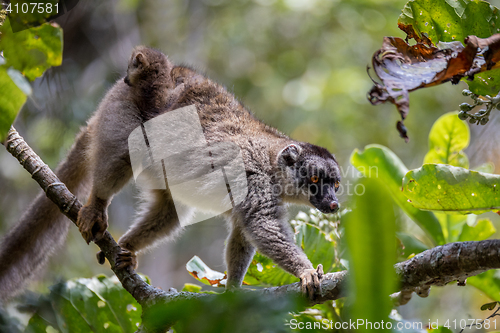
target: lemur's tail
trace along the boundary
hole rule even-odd
[[[18,222],[5,236],[0,245],[0,302],[4,302],[18,293],[30,279],[34,278],[39,271],[43,268],[52,254],[61,247],[66,238],[70,221],[62,214],[57,206],[42,192],[37,197]],[[75,196],[84,196],[88,194],[87,186],[89,175],[86,152],[89,145],[90,137],[87,128],[83,128],[78,135],[74,144],[70,150],[66,159],[61,162],[56,171],[57,176]]]

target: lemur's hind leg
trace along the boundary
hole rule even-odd
[[[193,210],[184,206],[182,212],[176,211],[174,202],[168,190],[151,190],[145,193],[145,199],[142,204],[135,222],[125,234],[119,239],[118,243],[122,249],[116,260],[116,265],[119,269],[127,265],[137,269],[137,253],[153,245],[162,239],[174,236],[182,230],[178,213],[182,218],[186,218],[193,213]]]

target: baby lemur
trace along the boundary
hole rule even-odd
[[[127,139],[132,131],[154,117],[185,106],[195,106],[207,145],[230,141],[239,147],[244,164],[248,190],[245,199],[225,215],[232,225],[225,252],[228,275],[226,289],[239,287],[256,249],[270,258],[282,268],[301,279],[303,291],[312,297],[319,284],[322,272],[321,266],[315,269],[304,253],[293,241],[293,232],[287,221],[285,204],[289,202],[311,205],[326,213],[338,211],[338,202],[335,194],[341,178],[336,159],[326,149],[304,142],[298,142],[259,121],[225,88],[192,69],[173,65],[162,52],[144,47],[137,47],[132,55],[125,78],[118,81],[106,95],[95,113],[81,131],[67,157],[56,170],[57,176],[76,194],[86,196],[90,184],[90,193],[86,205],[81,209],[78,220],[79,229],[87,242],[98,239],[107,228],[107,207],[113,197],[133,176]],[[0,248],[0,300],[5,300],[15,294],[27,279],[33,276],[65,239],[69,222],[42,193],[37,198],[15,227],[5,236]],[[136,265],[136,254],[158,241],[180,231],[179,217],[170,190],[166,189],[144,190],[144,199],[135,222],[119,241],[123,251],[117,261],[118,265]],[[191,214],[186,210],[181,214]]]

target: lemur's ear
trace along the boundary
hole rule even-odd
[[[290,166],[294,164],[298,159],[301,153],[302,149],[301,147],[295,144],[290,144],[279,152],[278,157],[278,165],[283,166]]]
[[[133,66],[137,68],[139,65],[146,66],[148,65],[144,55],[140,52],[139,52],[135,54],[133,61]]]

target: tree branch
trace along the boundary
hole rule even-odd
[[[487,241],[453,243],[431,249],[421,253],[409,260],[396,264],[395,269],[400,281],[400,292],[392,297],[400,304],[405,304],[409,299],[413,291],[425,297],[431,285],[441,286],[453,281],[458,281],[459,285],[463,285],[467,277],[476,275],[487,270],[500,268],[500,240],[485,240]],[[5,144],[7,149],[35,179],[46,193],[47,197],[52,200],[71,221],[76,225],[78,213],[82,205],[78,200],[57,177],[47,165],[33,151],[12,126]],[[120,248],[107,230],[103,238],[96,242],[110,263],[112,270],[118,278],[124,288],[132,295],[143,308],[144,313],[152,306],[159,303],[166,303],[182,299],[191,299],[203,297],[218,297],[214,295],[187,292],[165,291],[149,286],[131,267],[120,269],[115,268],[115,259]],[[348,276],[347,271],[325,274],[321,282],[322,290],[312,305],[346,296]],[[300,282],[288,285],[254,290],[242,290],[242,292],[252,292],[275,297],[301,294]]]

